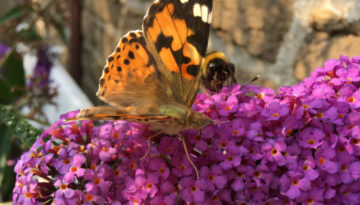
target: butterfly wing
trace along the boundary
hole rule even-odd
[[[117,107],[109,106],[96,106],[98,107],[94,107],[83,109],[81,110],[77,116],[73,118],[67,119],[67,121],[78,120],[124,120],[132,122],[136,122],[145,124],[158,123],[169,121],[173,120],[173,117],[169,116],[153,114],[130,114],[125,110],[118,109]]]
[[[150,8],[143,21],[143,29],[146,41],[150,51],[153,55],[159,71],[170,88],[166,92],[174,101],[191,107],[198,90],[201,76],[201,65],[206,52],[209,34],[211,18],[212,0],[157,0]]]
[[[133,31],[126,34],[119,42],[115,50],[108,59],[100,79],[99,88],[97,94],[100,99],[124,112],[137,114],[138,113],[158,113],[157,107],[167,103],[164,90],[164,86],[160,86],[161,80],[161,76],[157,70],[154,59],[150,53],[144,38],[142,31]]]

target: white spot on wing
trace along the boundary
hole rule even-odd
[[[199,3],[195,3],[193,7],[193,13],[194,17],[201,17],[201,7]]]
[[[182,4],[189,2],[188,1],[188,0],[180,0]]]
[[[210,12],[208,18],[208,23],[210,24],[212,21],[212,12]]]
[[[194,17],[201,17],[201,20],[205,23],[210,23],[212,18],[212,14],[211,13],[206,5],[200,5],[199,3],[195,3],[193,7],[193,13]],[[182,0],[180,1],[184,1],[186,0]]]
[[[201,15],[202,21],[208,23],[208,7],[206,5],[202,5],[201,8]]]

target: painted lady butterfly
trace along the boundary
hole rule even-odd
[[[101,77],[97,94],[100,99],[111,105],[82,109],[78,115],[70,120],[123,120],[147,124],[153,129],[166,134],[178,134],[182,130],[190,128],[201,129],[213,120],[201,113],[193,111],[191,107],[198,92],[204,67],[202,65],[207,48],[212,12],[212,0],[157,0],[152,4],[144,18],[142,30],[130,31],[120,40],[114,51],[108,59]],[[181,136],[187,157],[197,173],[197,169],[190,159],[183,137]]]

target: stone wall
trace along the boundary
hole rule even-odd
[[[327,58],[338,58],[340,54],[352,56],[360,55],[360,0],[228,0],[214,0],[212,31],[208,50],[219,50],[224,52],[237,67],[236,76],[239,83],[245,83],[258,73],[262,78],[255,83],[275,88],[282,85],[291,85],[308,76],[313,69],[322,65]],[[83,33],[82,52],[82,65],[83,73],[82,86],[93,101],[98,102],[95,94],[106,57],[111,54],[118,41],[127,31],[141,28],[141,21],[152,0],[84,0],[82,7],[82,29]]]
[[[291,85],[306,77],[317,67],[322,66],[325,60],[331,58],[338,58],[340,54],[352,56],[360,55],[359,41],[360,37],[360,0],[270,0],[266,1],[256,0],[215,0],[215,4],[213,20],[213,31],[211,48],[224,51],[237,66],[237,78],[244,82],[258,72],[262,77],[258,83],[275,88],[282,85]],[[228,12],[229,9],[234,11]]]
[[[338,58],[340,54],[352,56],[360,55],[360,0],[226,0],[214,0],[212,29],[209,44],[209,50],[219,50],[224,52],[236,66],[236,76],[239,83],[246,83],[255,75],[260,74],[261,78],[254,83],[274,88],[283,85],[291,85],[308,76],[312,70],[322,65],[327,58]],[[140,29],[143,16],[153,0],[83,0],[81,15],[82,42],[81,55],[82,76],[81,85],[92,100],[96,103],[100,102],[95,95],[98,85],[98,80],[101,74],[107,56],[111,54],[119,39],[129,30]],[[11,1],[0,0],[0,14],[12,7]],[[6,42],[7,27],[0,27],[0,41]]]

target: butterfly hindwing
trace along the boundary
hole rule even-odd
[[[93,107],[85,109],[82,109],[78,115],[76,116],[76,120],[124,120],[132,122],[137,122],[145,124],[150,124],[160,122],[164,122],[173,120],[174,119],[170,116],[159,115],[151,114],[130,114],[126,112],[128,111],[118,109],[118,108],[110,106],[96,106],[98,107]],[[73,119],[69,119],[67,120],[71,120]]]
[[[150,51],[153,55],[160,73],[170,85],[171,97],[174,101],[189,106],[191,106],[198,90],[200,81],[201,69],[201,63],[206,52],[208,40],[211,18],[212,0],[157,0],[150,8],[143,22],[143,29],[148,46]]]
[[[165,131],[169,134],[177,134],[181,129],[185,119],[176,117],[169,115],[165,115],[159,112],[152,113],[149,110],[145,112],[140,112],[136,109],[132,110],[126,109],[122,109],[118,107],[110,106],[99,106],[82,109],[77,115],[77,116],[66,120],[68,121],[79,120],[123,120],[131,122],[135,122],[150,125],[152,129]]]

